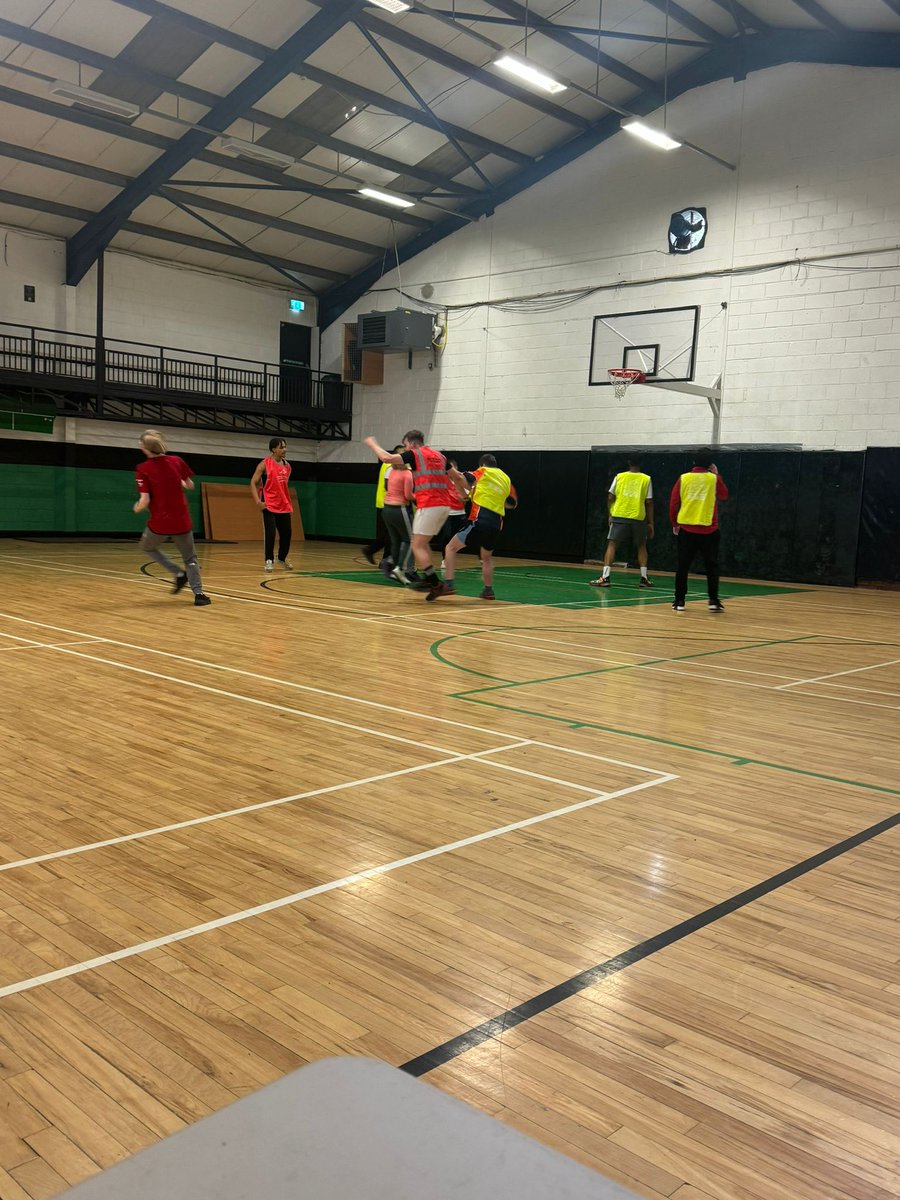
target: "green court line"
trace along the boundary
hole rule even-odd
[[[900,789],[823,773],[704,746],[700,746],[591,721],[580,721],[547,713],[500,704],[493,700],[480,698],[484,692],[534,686],[558,680],[633,668],[630,664],[551,678],[514,682],[510,681],[449,694],[448,699],[459,700],[504,712],[527,716],[564,725],[574,730],[589,729],[718,758],[736,766],[754,765],[781,772],[893,796],[900,796]],[[792,644],[813,640],[821,636],[813,634],[797,638],[757,643],[688,655],[658,659],[632,665],[638,667],[753,649],[782,644]],[[463,672],[487,678],[497,678],[451,662],[436,651],[439,646],[457,638],[475,636],[484,631],[472,631],[439,639],[430,647],[432,655],[444,665]],[[522,627],[539,633],[542,627]]]
[[[556,676],[524,681],[511,681],[454,663],[441,655],[439,647],[458,638],[475,636],[481,631],[472,631],[467,633],[449,635],[434,642],[429,648],[431,654],[443,664],[472,675],[500,681],[492,685],[468,691],[465,696],[486,691],[517,688],[605,673],[615,672],[710,656],[733,653],[775,645],[788,644],[805,641],[815,638],[815,634],[793,638],[758,642],[708,651],[702,651],[684,655],[647,660],[639,663],[614,665]]]

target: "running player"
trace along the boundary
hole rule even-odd
[[[194,489],[193,473],[187,463],[179,457],[168,453],[164,439],[156,430],[148,430],[141,436],[140,445],[146,458],[136,469],[137,485],[140,497],[133,507],[135,514],[149,509],[149,520],[140,542],[141,549],[174,577],[173,595],[179,592],[188,583],[194,595],[194,606],[208,606],[212,600],[202,591],[202,582],[195,550],[191,519],[184,491]],[[158,549],[168,536],[172,538],[184,562],[184,569],[180,570]]]
[[[451,481],[462,495],[471,494],[472,504],[468,524],[450,540],[445,550],[444,582],[426,596],[426,600],[433,601],[439,597],[455,594],[454,580],[457,554],[466,546],[479,551],[484,585],[480,597],[485,600],[494,600],[493,577],[494,570],[493,553],[503,525],[504,512],[518,505],[516,492],[508,475],[498,468],[495,455],[485,454],[480,457],[478,468],[473,472],[460,473],[452,467],[449,473]]]

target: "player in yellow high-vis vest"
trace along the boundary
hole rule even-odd
[[[653,515],[653,491],[650,476],[640,471],[640,459],[632,455],[628,461],[628,471],[617,474],[610,485],[608,498],[609,530],[601,577],[591,581],[591,586],[610,587],[611,568],[615,559],[618,543],[629,540],[635,545],[640,572],[639,586],[646,589],[653,586],[648,576],[647,540],[654,536]]]
[[[429,601],[456,593],[454,581],[457,555],[466,547],[479,552],[484,587],[479,597],[484,600],[494,600],[493,579],[494,568],[493,553],[501,532],[505,513],[510,509],[517,507],[518,501],[516,490],[507,474],[498,467],[496,456],[484,453],[480,458],[477,470],[461,472],[452,465],[448,472],[452,484],[458,489],[460,496],[466,495],[472,500],[468,523],[454,535],[445,548],[444,582],[425,598]]]
[[[707,577],[709,611],[717,613],[725,612],[719,598],[719,577],[718,554],[720,536],[718,525],[718,502],[728,498],[728,490],[712,460],[712,451],[705,446],[695,455],[693,469],[681,475],[674,485],[670,498],[669,513],[673,529],[678,538],[678,555],[673,606],[674,611],[685,611],[688,576],[695,555],[699,552],[702,556]]]

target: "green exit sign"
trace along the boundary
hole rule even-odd
[[[302,299],[292,298],[289,301],[290,312],[299,313],[305,311],[305,303]]]

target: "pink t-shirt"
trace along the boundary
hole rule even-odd
[[[384,500],[385,504],[395,506],[408,505],[411,500],[413,488],[411,472],[401,467],[393,467],[387,476]]]

